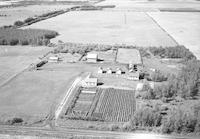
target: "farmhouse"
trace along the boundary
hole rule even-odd
[[[94,63],[96,63],[98,58],[98,55],[95,53],[88,53],[87,56],[87,62]]]
[[[85,77],[87,78],[82,82],[82,87],[96,87],[97,85],[98,79],[96,78],[92,78],[88,76],[89,77]]]

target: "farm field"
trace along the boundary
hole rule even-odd
[[[101,93],[98,103],[94,112],[93,115],[96,114],[101,115],[101,118],[105,120],[105,121],[116,122],[125,122],[129,120],[134,113],[135,109],[135,95],[134,91],[130,90],[116,89],[110,88],[102,91],[102,95]]]
[[[148,13],[154,20],[172,36],[179,44],[184,45],[185,45],[186,48],[190,49],[190,51],[194,53],[195,56],[199,59],[200,59],[200,46],[199,48],[200,40],[200,29],[199,25],[200,19],[200,13],[175,13],[165,12],[155,13],[149,12],[151,13]]]
[[[113,44],[121,44],[142,46],[146,47],[153,46],[174,46],[178,44],[172,39],[158,26],[154,22],[149,16],[144,13],[136,12],[125,12],[127,13],[122,12],[100,11],[74,11],[72,12],[66,13],[53,18],[48,19],[44,21],[39,22],[23,28],[30,28],[49,29],[57,31],[60,35],[54,39],[50,40],[53,42],[58,42],[56,41],[61,40],[64,42],[87,43]],[[65,20],[69,18],[71,20]]]
[[[97,93],[83,93],[83,91],[81,91],[77,98],[77,100],[71,104],[70,109],[72,105],[73,106],[71,110],[67,108],[67,116],[77,116],[90,117],[99,118],[103,120],[105,122],[126,122],[130,119],[133,114],[135,110],[135,94],[133,90],[118,89],[108,88],[106,89],[98,88],[96,92]],[[83,90],[85,89],[80,89]]]
[[[73,7],[75,5],[61,5],[55,4],[53,5],[32,5],[16,7],[6,8],[1,8],[0,11],[0,27],[6,25],[12,25],[15,21],[19,20],[23,20],[22,21],[29,17],[32,17],[44,14],[45,13],[52,12],[52,11],[65,9]]]
[[[50,112],[54,110],[56,106],[65,94],[65,92],[72,82],[77,76],[80,72],[79,69],[73,70],[75,69],[69,69],[65,71],[41,71],[43,70],[35,71],[27,71],[23,73],[19,76],[0,88],[0,96],[1,94],[0,103],[0,116],[1,114],[0,122],[4,121],[11,117],[18,117],[23,118],[25,122],[30,123],[35,122],[35,118],[39,120],[44,119]]]
[[[0,85],[4,83],[7,80],[11,78],[17,74],[18,73],[22,71],[26,68],[31,64],[39,61],[39,59],[37,58],[41,57],[46,53],[52,50],[52,48],[48,47],[43,47],[45,46],[39,47],[35,47],[23,46],[25,47],[19,46],[0,46]]]
[[[157,12],[161,9],[189,9],[200,10],[200,6],[196,0],[155,0],[151,1],[147,0],[139,0],[141,1],[135,0],[108,0],[95,4],[98,5],[116,5],[116,7],[112,9],[108,9],[108,10],[117,11],[121,11],[146,12],[148,11]]]

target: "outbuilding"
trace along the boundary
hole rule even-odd
[[[112,69],[110,68],[108,68],[106,72],[108,74],[112,74]]]
[[[96,63],[98,58],[98,55],[95,53],[88,53],[87,56],[87,62],[92,63]]]
[[[102,74],[103,73],[103,69],[104,68],[100,67],[98,69],[98,74]]]
[[[82,83],[82,87],[96,87],[97,85],[98,79],[96,78],[86,78]]]
[[[48,62],[54,63],[59,61],[59,58],[56,56],[51,56],[50,58],[49,56]]]
[[[122,74],[122,70],[119,68],[117,68],[116,73],[116,74],[121,75]]]

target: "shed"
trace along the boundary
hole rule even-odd
[[[119,68],[117,68],[116,73],[116,74],[121,75],[122,74],[122,70]]]
[[[87,56],[87,62],[96,63],[98,58],[98,55],[95,53],[88,53]]]
[[[100,67],[98,69],[98,74],[102,74],[103,73],[103,69],[104,68]]]
[[[108,68],[107,71],[108,74],[112,74],[112,69],[110,68]]]
[[[59,58],[56,56],[51,56],[50,58],[49,56],[48,62],[53,62],[51,63],[55,62],[58,62]]]

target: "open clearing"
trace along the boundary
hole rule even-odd
[[[46,13],[58,10],[66,9],[75,6],[73,5],[61,5],[55,4],[57,5],[37,5],[23,6],[17,7],[5,8],[1,8],[0,11],[0,26],[8,25],[12,25],[15,21],[22,20],[22,21],[29,17],[32,17],[44,14],[45,13]]]
[[[32,63],[38,62],[39,60],[38,58],[43,56],[46,53],[52,50],[52,48],[48,47],[43,47],[45,46],[39,47],[30,47],[14,46],[0,46],[0,85],[10,78],[11,78],[28,67]]]
[[[200,59],[200,46],[199,48],[200,40],[200,25],[199,27],[200,19],[200,13],[176,13],[166,12],[152,13],[152,12],[148,14],[155,19],[157,23],[163,27],[178,43],[182,45],[185,45],[186,48],[190,49],[190,51],[194,53],[195,56],[199,59]]]
[[[53,18],[48,19],[31,25],[23,28],[30,28],[49,29],[57,31],[61,35],[50,41],[55,42],[61,40],[65,42],[86,43],[114,44],[122,44],[142,46],[175,46],[176,42],[165,33],[149,16],[144,13],[138,12],[125,12],[127,13],[122,12],[100,11],[75,11],[66,13]]]

